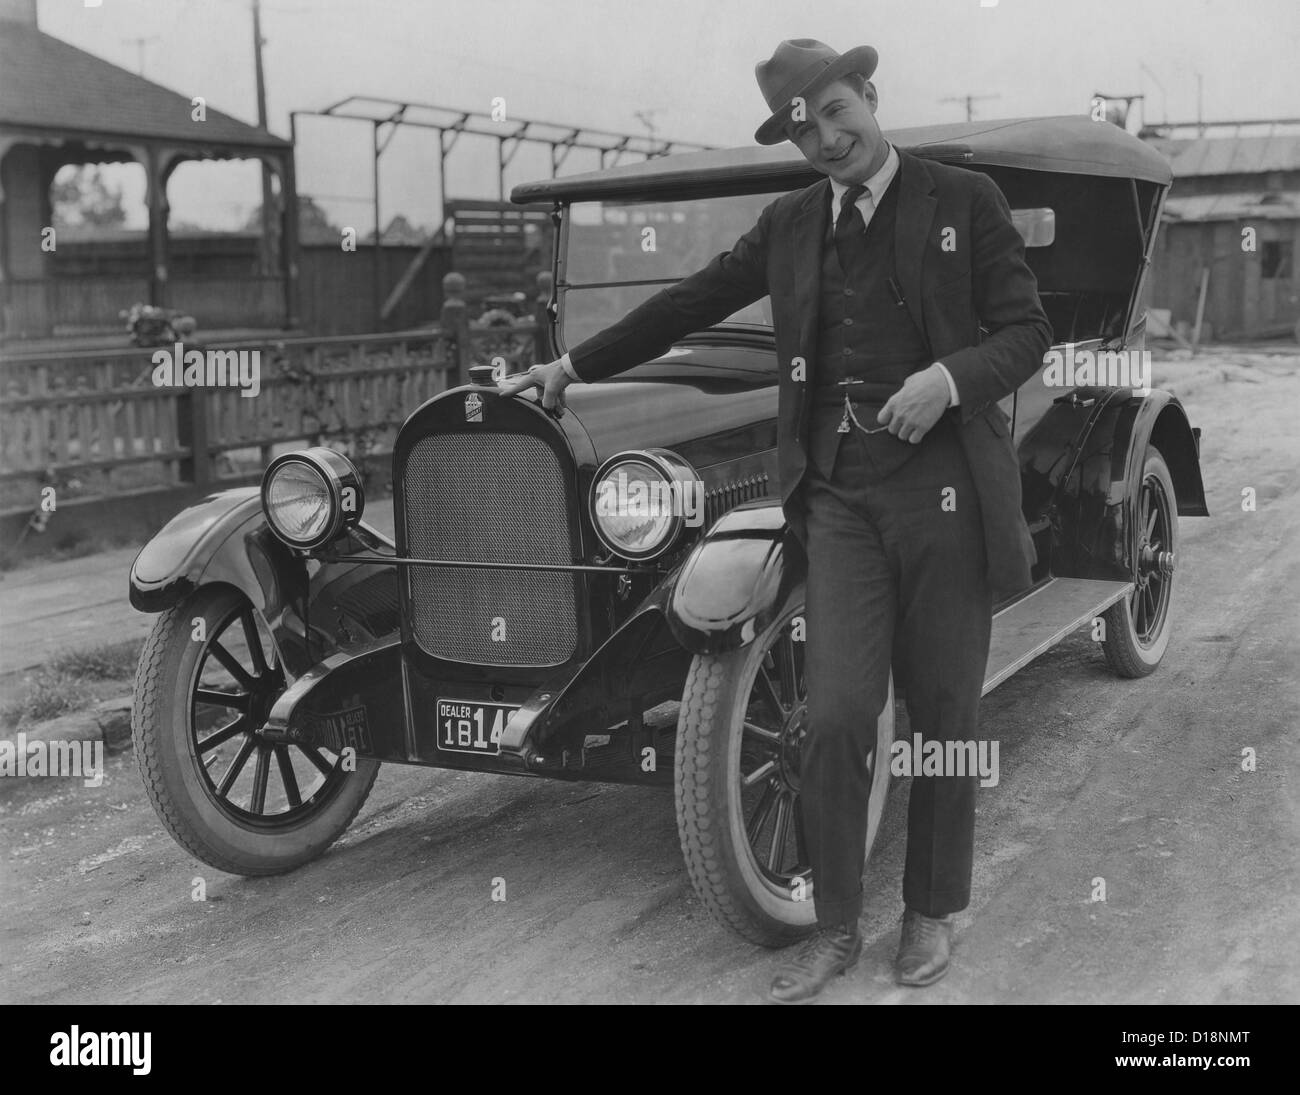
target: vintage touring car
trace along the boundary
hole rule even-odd
[[[500,397],[489,365],[411,412],[392,452],[395,543],[362,520],[362,481],[345,456],[321,447],[277,457],[260,488],[221,492],[178,514],[136,557],[129,580],[134,607],[161,614],[139,662],[133,739],[147,790],[164,825],[191,854],[223,871],[260,876],[295,868],[323,852],[357,815],[383,762],[558,778],[672,785],[684,859],[697,893],[724,924],[754,942],[777,946],[810,929],[814,910],[798,808],[800,744],[804,731],[802,554],[785,524],[776,477],[777,368],[766,300],[605,383],[569,387],[566,408],[544,410],[537,395]],[[1109,123],[1062,117],[940,126],[888,134],[912,153],[990,175],[1008,198],[1055,332],[1057,360],[1003,402],[1022,469],[1023,510],[1037,550],[1033,587],[996,605],[986,691],[1078,628],[1104,620],[1103,655],[1118,675],[1140,678],[1158,665],[1169,641],[1179,515],[1205,515],[1198,435],[1178,401],[1157,386],[1062,384],[1060,357],[1143,347],[1143,285],[1171,175],[1163,158]],[[727,248],[777,195],[817,179],[791,145],[687,154],[516,187],[513,200],[552,203],[557,232],[550,338],[557,354]],[[646,485],[702,483],[702,521],[595,505],[614,479]],[[876,725],[869,852],[889,789],[895,705],[892,695]]]

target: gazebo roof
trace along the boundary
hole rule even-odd
[[[0,21],[0,126],[17,126],[43,132],[171,140],[213,146],[289,149],[291,143],[208,107],[204,123],[191,120],[192,105],[187,97],[134,74],[22,22],[5,20]]]

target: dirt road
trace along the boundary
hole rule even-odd
[[[1156,361],[1156,384],[1175,390],[1203,431],[1202,460],[1212,518],[1183,519],[1173,641],[1160,671],[1143,681],[1116,680],[1085,632],[1074,636],[985,698],[980,736],[1000,741],[1001,782],[980,792],[973,901],[958,918],[954,969],[928,990],[904,992],[889,979],[901,908],[906,784],[895,790],[868,874],[862,965],[825,994],[827,1001],[1203,1002],[1300,1001],[1300,766],[1296,732],[1300,719],[1300,357],[1224,352],[1191,361]],[[670,793],[386,767],[351,832],[323,858],[289,876],[258,881],[225,876],[196,863],[164,834],[146,800],[130,753],[111,757],[104,786],[85,790],[76,781],[0,780],[0,999],[12,1001],[165,1002],[310,1001],[760,1001],[781,956],[738,941],[713,922],[693,895],[679,857]],[[1246,486],[1256,490],[1257,512],[1241,509]],[[1257,771],[1242,771],[1245,748],[1256,751]],[[495,879],[505,880],[506,901],[491,900]],[[1091,901],[1096,879],[1105,879],[1106,901]],[[207,901],[191,900],[198,877],[205,879]]]

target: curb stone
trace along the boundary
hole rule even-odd
[[[100,702],[91,709],[105,744],[105,753],[112,754],[127,751],[131,748],[131,727],[132,695],[128,694]]]
[[[103,740],[107,755],[122,752],[130,749],[130,720],[132,696],[127,695],[103,701],[87,708],[3,735],[0,740],[7,741],[16,747],[18,731],[22,733],[26,741],[88,741]]]

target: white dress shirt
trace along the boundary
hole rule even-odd
[[[896,149],[890,143],[886,160],[879,170],[865,182],[867,189],[855,203],[862,215],[864,226],[870,223],[879,199],[884,193],[898,170],[900,161]],[[831,177],[830,182],[832,192],[831,211],[831,225],[837,222],[848,186]]]
[[[882,167],[865,182],[867,189],[855,203],[861,213],[864,225],[868,225],[876,209],[878,195],[882,196],[899,169],[900,159],[894,146],[889,144],[886,158]],[[830,182],[832,192],[831,207],[831,224],[836,223],[848,186],[832,178]],[[957,406],[959,398],[955,382],[946,367],[940,362],[934,362],[932,367],[938,367],[948,385],[950,406]],[[564,370],[573,380],[581,382],[566,352],[559,360]]]

